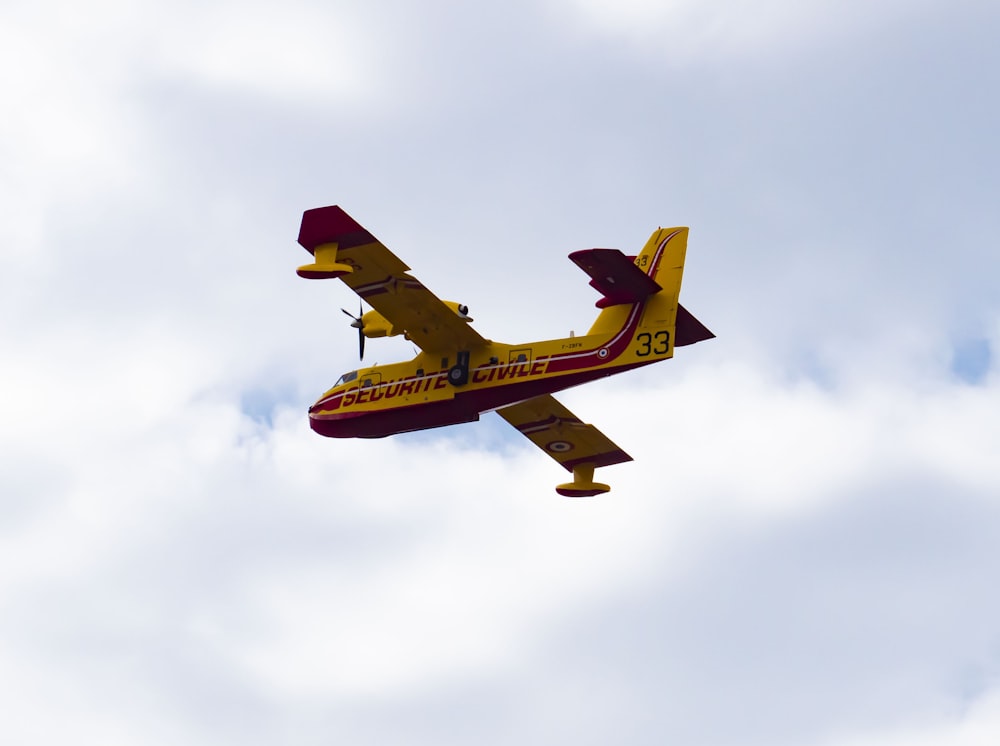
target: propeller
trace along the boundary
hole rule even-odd
[[[341,309],[343,313],[353,319],[351,326],[358,329],[359,337],[359,359],[363,359],[365,344],[365,339],[363,317],[362,313],[363,309],[359,300],[359,315],[356,317],[345,309]]]

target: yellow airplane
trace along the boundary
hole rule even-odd
[[[582,422],[550,394],[560,390],[673,357],[674,348],[713,338],[713,334],[678,303],[688,235],[688,228],[661,228],[654,232],[638,256],[630,257],[615,249],[587,249],[568,256],[592,278],[590,285],[603,295],[596,305],[601,311],[586,335],[511,345],[488,340],[472,328],[467,306],[439,299],[408,273],[408,267],[337,205],[304,211],[298,242],[314,256],[314,262],[298,268],[297,275],[310,279],[339,278],[373,308],[351,322],[358,329],[361,355],[366,337],[403,335],[421,349],[413,360],[346,372],[309,410],[311,428],[323,436],[372,438],[478,420],[482,414],[493,410],[574,475],[572,482],[556,486],[558,494],[580,498],[610,491],[609,485],[593,482],[594,469],[633,459],[594,426]]]

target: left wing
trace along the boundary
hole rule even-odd
[[[590,496],[605,492],[611,489],[606,485],[593,482],[593,472],[595,468],[631,461],[631,457],[594,426],[584,423],[551,395],[542,395],[523,402],[496,410],[498,414],[574,475],[574,482],[557,486],[557,493],[572,497]]]
[[[303,214],[298,243],[315,255],[315,263],[298,269],[303,277],[338,277],[387,320],[393,329],[401,331],[422,349],[429,352],[445,352],[475,348],[489,343],[451,308],[408,273],[409,268],[386,247],[338,206],[310,209]]]

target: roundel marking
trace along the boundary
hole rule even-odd
[[[572,443],[566,441],[556,440],[546,444],[546,449],[555,453],[564,453],[573,449],[574,447]]]
[[[602,359],[603,359],[607,357],[609,353],[607,349],[605,348],[600,348],[598,351],[598,356]]]

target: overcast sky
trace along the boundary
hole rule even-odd
[[[6,0],[0,11],[0,741],[12,744],[685,744],[689,746],[976,746],[1000,743],[1000,154],[1000,7],[991,0],[616,0],[287,2]],[[305,408],[356,360],[356,334],[338,309],[358,302],[342,283],[306,283],[293,270],[308,257],[295,242],[302,210],[338,203],[393,250],[441,297],[469,304],[480,333],[508,343],[587,331],[597,296],[566,254],[594,246],[636,252],[657,226],[691,226],[682,303],[719,336],[665,363],[563,393],[559,398],[636,458],[600,472],[611,494],[574,502],[553,492],[566,473],[492,414],[477,424],[377,441],[326,440],[309,431]],[[413,353],[401,340],[370,340],[366,360],[386,363]]]

